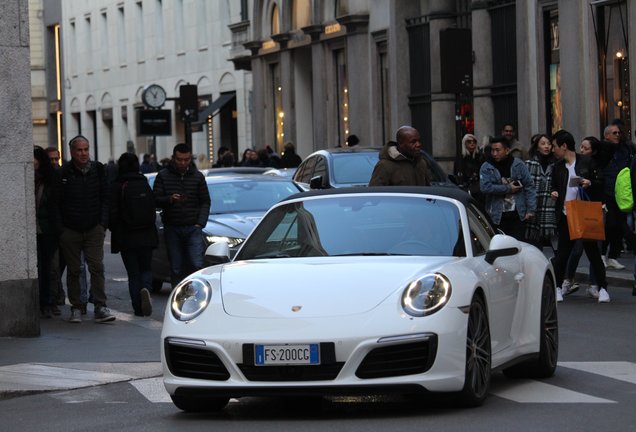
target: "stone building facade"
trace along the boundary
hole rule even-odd
[[[0,17],[0,121],[2,128],[0,135],[0,147],[4,153],[0,163],[0,200],[3,204],[0,210],[0,281],[0,336],[39,336],[39,313],[36,256],[35,200],[34,189],[31,105],[28,11],[27,1],[12,1],[3,5]]]
[[[228,25],[238,19],[240,3],[199,0],[99,0],[88,2],[62,2],[62,23],[64,71],[64,129],[65,141],[78,134],[86,136],[91,142],[91,156],[103,162],[117,158],[125,151],[156,154],[158,160],[171,155],[174,144],[186,141],[186,128],[179,104],[181,85],[197,85],[199,114],[193,123],[192,144],[194,154],[203,154],[212,161],[219,146],[226,146],[238,153],[251,145],[250,74],[235,70],[227,60],[231,34]],[[169,130],[157,135],[140,127],[140,111],[144,109],[142,95],[144,88],[151,84],[158,84],[165,90],[168,98],[163,108],[169,110]]]
[[[636,32],[628,24],[636,22],[636,3],[625,0],[592,1],[550,0],[393,0],[389,1],[325,0],[251,0],[242,2],[241,20],[233,23],[231,57],[237,69],[251,70],[253,85],[253,135],[264,143],[277,145],[279,152],[286,141],[293,141],[302,156],[319,149],[344,145],[347,134],[357,134],[363,145],[380,146],[392,138],[397,127],[410,123],[421,131],[424,147],[449,168],[459,151],[462,135],[470,131],[481,138],[499,134],[504,123],[515,124],[519,140],[528,143],[532,134],[566,128],[579,140],[588,135],[600,136],[605,125],[614,119],[621,119],[630,138],[635,114],[630,108],[630,88],[635,88],[636,70],[628,64],[636,52]]]

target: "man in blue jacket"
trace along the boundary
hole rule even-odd
[[[528,171],[526,164],[521,160],[510,155],[510,144],[507,138],[501,136],[490,139],[490,154],[480,168],[480,189],[484,198],[485,208],[496,227],[505,233],[525,242],[525,227],[524,222],[534,217],[536,206],[536,189],[533,180]]]
[[[178,144],[174,147],[172,158],[167,168],[159,172],[154,183],[153,190],[157,206],[162,208],[162,219],[164,226],[164,232],[170,265],[171,281],[173,288],[191,271],[195,271],[204,267],[204,260],[205,246],[202,229],[206,224],[209,214],[211,201],[204,175],[192,164],[192,149],[185,144]]]

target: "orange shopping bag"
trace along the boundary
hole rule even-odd
[[[583,199],[571,200],[565,202],[566,212],[569,231],[569,235],[571,240],[581,239],[586,240],[605,240],[605,233],[603,216],[602,203],[600,202],[586,200],[587,194],[579,188]]]

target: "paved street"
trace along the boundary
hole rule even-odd
[[[610,270],[612,303],[600,305],[584,295],[585,286],[559,305],[561,350],[556,376],[547,380],[508,380],[498,373],[494,378],[490,396],[483,407],[468,410],[454,409],[436,398],[415,400],[403,397],[271,399],[251,398],[232,400],[224,412],[216,415],[185,415],[172,405],[162,385],[159,358],[161,320],[168,294],[168,287],[153,298],[155,310],[151,318],[139,318],[132,315],[123,268],[119,255],[106,254],[106,261],[109,304],[118,315],[115,324],[94,324],[90,310],[87,318],[81,325],[72,325],[59,318],[42,321],[42,337],[30,339],[0,338],[0,415],[3,420],[2,430],[92,431],[192,430],[212,428],[222,430],[396,430],[440,428],[445,431],[538,430],[620,431],[633,430],[636,426],[633,408],[636,404],[636,329],[634,325],[636,297],[631,296],[631,253],[620,260],[629,267],[625,271]],[[580,273],[587,265],[582,259]]]

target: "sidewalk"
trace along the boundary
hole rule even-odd
[[[36,338],[0,338],[0,399],[41,392],[67,390],[106,384],[160,376],[162,372],[160,360],[160,344],[161,322],[147,318],[140,318],[133,315],[112,311],[117,319],[113,323],[101,324],[93,322],[93,313],[90,309],[81,324],[71,324],[66,321],[67,316],[63,313],[61,317],[41,320],[41,336]]]
[[[67,390],[160,376],[162,372],[160,361],[160,344],[161,322],[148,318],[141,318],[128,314],[113,311],[117,318],[116,322],[105,324],[94,323],[91,309],[80,325],[67,323],[65,314],[51,319],[41,320],[41,336],[36,338],[0,338],[0,399],[41,392]],[[609,292],[616,288],[633,287],[634,255],[630,252],[624,254],[618,261],[627,267],[622,270],[607,269],[607,275]],[[589,264],[584,253],[577,269],[576,280],[583,285],[587,284]],[[552,257],[552,251],[545,250],[546,257]]]

